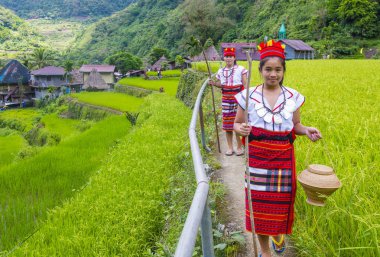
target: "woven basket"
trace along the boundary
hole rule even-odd
[[[298,180],[301,184],[307,196],[307,203],[317,206],[325,206],[325,200],[342,185],[338,178],[335,174],[332,168],[328,166],[317,164],[310,164],[306,170],[302,171],[300,175],[298,176]]]

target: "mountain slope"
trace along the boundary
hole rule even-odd
[[[117,13],[96,23],[79,37],[75,49],[75,57],[84,60],[101,62],[109,55],[117,51],[125,50],[142,57],[147,55],[153,47],[167,48],[171,53],[173,58],[176,54],[187,55],[186,44],[191,36],[195,36],[203,42],[210,37],[217,46],[220,42],[259,41],[266,37],[275,38],[282,22],[286,25],[288,39],[301,39],[312,45],[317,51],[317,57],[326,54],[335,57],[359,55],[360,48],[380,45],[380,6],[376,0],[356,0],[354,5],[349,0],[328,0],[324,1],[314,0],[307,1],[303,0],[208,0],[138,0],[137,2]]]
[[[8,50],[19,51],[26,50],[31,48],[40,46],[42,41],[42,37],[36,32],[24,21],[19,17],[9,10],[0,6],[0,50]]]

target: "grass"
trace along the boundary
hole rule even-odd
[[[152,90],[157,91],[162,87],[164,88],[164,92],[169,95],[171,96],[175,96],[176,94],[179,81],[179,78],[171,77],[173,78],[163,78],[159,80],[146,80],[142,78],[127,78],[121,79],[118,83],[118,84],[131,86]]]
[[[161,75],[164,77],[180,77],[182,73],[182,71],[180,70],[163,70],[165,71],[161,71]],[[157,71],[148,71],[147,74],[149,76],[157,76]]]
[[[51,210],[47,221],[40,230],[12,255],[15,256],[145,256],[149,256],[158,249],[155,243],[161,237],[161,231],[167,229],[165,224],[170,219],[176,220],[182,225],[185,221],[186,213],[174,216],[170,210],[176,210],[175,205],[166,204],[174,192],[182,190],[185,179],[178,177],[179,173],[185,176],[190,172],[184,172],[184,159],[191,163],[189,158],[187,138],[187,131],[191,112],[183,104],[169,96],[162,94],[155,94],[147,97],[141,112],[142,118],[134,131],[127,137],[126,136],[108,157],[106,162],[95,176],[91,177],[91,182],[84,190],[62,206]],[[186,203],[185,212],[187,212],[193,191],[182,192],[185,196],[172,199]],[[181,229],[181,225],[177,228],[174,240],[178,238]]]
[[[90,129],[79,135],[63,142],[55,147],[44,148],[35,156],[16,163],[0,170],[0,227],[1,231],[0,246],[0,253],[10,249],[38,228],[47,215],[47,211],[64,202],[68,197],[72,197],[75,193],[81,190],[90,177],[97,171],[110,149],[119,139],[128,133],[130,126],[123,116],[112,116],[96,124]]]
[[[21,150],[26,144],[26,143],[22,136],[17,133],[13,132],[12,130],[0,128],[0,169],[4,166],[9,164],[12,163],[16,156],[20,149]]]
[[[137,111],[139,107],[142,103],[143,99],[124,94],[120,93],[106,92],[82,92],[78,94],[73,94],[71,95],[79,100],[79,101],[99,106],[101,106],[124,112],[127,111],[133,111],[131,112]]]
[[[71,136],[75,136],[81,132],[77,129],[78,124],[82,122],[80,120],[70,119],[65,119],[61,118],[55,113],[52,114],[49,114],[42,117],[41,122],[45,125],[45,129],[49,132],[58,134],[60,136],[61,140],[63,140]]]
[[[18,122],[23,131],[27,131],[31,129],[33,127],[33,123],[36,117],[40,116],[40,115],[37,109],[33,108],[25,108],[23,109],[11,109],[0,113],[0,120],[10,121],[12,120]]]

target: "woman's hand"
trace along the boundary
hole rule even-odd
[[[250,134],[252,127],[245,123],[235,123],[234,126],[234,131],[243,136],[248,136]]]
[[[305,133],[310,140],[314,142],[322,138],[322,136],[319,130],[313,127],[306,127],[305,129]]]

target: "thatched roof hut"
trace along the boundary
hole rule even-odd
[[[215,48],[214,46],[211,46],[205,50],[205,54],[208,61],[220,61],[221,59],[220,55],[219,54]],[[195,62],[198,61],[205,61],[204,57],[202,53],[200,53],[200,54],[191,58],[191,60]]]
[[[90,73],[90,74],[87,80],[84,82],[83,89],[91,89],[106,90],[110,88],[110,87],[104,80],[100,74],[96,69],[93,69]]]
[[[26,85],[29,83],[30,77],[29,70],[17,60],[12,60],[6,64],[0,71],[0,85],[17,85],[21,81],[22,84]]]

